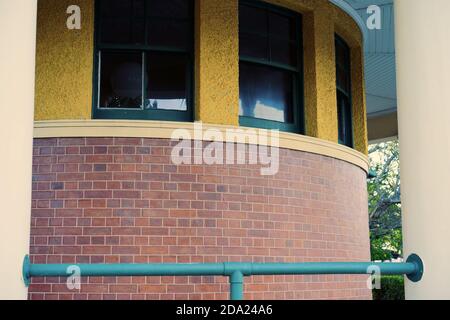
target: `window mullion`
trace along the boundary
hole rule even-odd
[[[99,50],[98,55],[98,65],[97,84],[98,88],[97,93],[97,106],[94,107],[96,108],[100,108],[101,87],[101,77],[102,59],[102,50]]]

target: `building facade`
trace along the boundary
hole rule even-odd
[[[120,1],[90,0],[38,0],[36,9],[37,21],[31,227],[29,234],[31,260],[35,263],[187,263],[236,261],[269,262],[366,261],[370,260],[367,205],[367,133],[363,61],[364,35],[358,22],[338,1],[318,0],[223,1],[215,0],[124,0]],[[34,278],[28,292],[28,299],[227,299],[229,283],[220,277],[130,277],[126,278],[83,278],[81,290],[68,290],[65,278]],[[261,164],[174,164],[171,155],[177,142],[171,138],[175,130],[184,130],[206,147],[210,140],[207,136],[195,136],[195,130],[200,123],[204,131],[212,129],[224,134],[229,129],[279,129],[279,171],[274,175],[261,175]],[[252,277],[245,284],[245,299],[372,299],[365,276],[274,276]],[[77,5],[81,19],[80,29],[68,26],[74,12],[66,9]],[[249,159],[252,145],[265,144],[248,140],[234,145],[246,147],[244,154]]]
[[[256,4],[243,1],[244,11],[236,1],[197,1],[176,17],[149,1],[139,10],[139,1],[133,1],[132,9],[103,10],[92,1],[58,1],[0,0],[0,37],[6,44],[0,51],[0,68],[2,156],[0,160],[0,215],[1,299],[99,299],[222,298],[227,285],[219,278],[84,279],[81,291],[68,291],[60,279],[34,279],[29,291],[25,286],[22,271],[24,256],[30,252],[34,262],[109,261],[302,261],[365,260],[369,259],[364,179],[367,170],[365,140],[364,103],[361,54],[362,39],[357,27],[368,32],[351,8],[362,10],[373,2],[366,0],[295,1],[277,0]],[[394,15],[395,25],[395,46],[397,86],[398,130],[401,146],[403,229],[406,256],[415,252],[424,260],[425,275],[418,285],[406,280],[406,299],[449,299],[449,254],[445,247],[449,234],[448,199],[448,109],[450,77],[447,0],[394,0],[395,15],[388,0],[373,0]],[[164,153],[173,148],[169,138],[174,129],[194,130],[194,121],[220,130],[248,126],[280,129],[281,163],[278,175],[261,177],[252,166],[173,166]],[[246,281],[247,298],[370,298],[362,277],[264,277]],[[396,121],[377,119],[370,124],[374,139],[389,137],[397,133]]]

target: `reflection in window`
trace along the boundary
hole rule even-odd
[[[292,100],[293,95],[292,88],[292,75],[281,70],[275,69],[265,66],[260,66],[248,63],[242,63],[240,69],[240,99],[241,111],[240,116],[251,117],[273,121],[293,123]]]
[[[142,104],[142,93],[141,89],[142,85],[142,55],[138,53],[103,53],[101,56],[102,65],[100,77],[101,81],[100,97],[99,106],[102,108],[141,108]]]
[[[301,97],[300,93],[301,71],[301,16],[295,13],[266,4],[262,2],[246,1],[241,0],[240,9],[240,109],[241,124],[267,128],[277,128],[282,130],[299,132],[301,127],[300,120],[300,113]]]
[[[192,58],[194,0],[98,0],[97,14],[96,18],[99,29],[96,38],[98,78],[98,88],[96,94],[97,105],[93,116],[101,118],[118,118],[174,120],[192,121],[191,97],[193,56]]]
[[[149,53],[147,63],[148,82],[146,98],[146,108],[157,110],[170,110],[187,111],[187,106],[186,96],[187,90],[187,84],[186,71],[188,67],[188,62],[184,55],[160,53]]]

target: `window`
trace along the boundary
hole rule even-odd
[[[245,0],[241,0],[240,5],[240,86],[240,99],[239,112],[241,125],[294,132],[301,132],[303,128],[302,120],[303,114],[302,107],[303,103],[302,50],[301,25],[301,16],[296,13],[261,2]]]
[[[107,119],[138,119],[192,121],[193,47],[193,0],[96,0],[96,66],[95,77],[94,118]]]
[[[353,148],[352,102],[351,97],[351,77],[350,70],[351,56],[350,49],[346,43],[337,35],[335,39],[336,55],[336,68],[337,90],[338,121],[339,143]]]

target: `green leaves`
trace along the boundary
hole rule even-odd
[[[377,176],[373,179],[368,180],[369,210],[369,216],[372,260],[389,260],[397,258],[402,255],[401,213],[400,188],[399,146],[398,140],[372,145],[369,151],[371,169]]]

